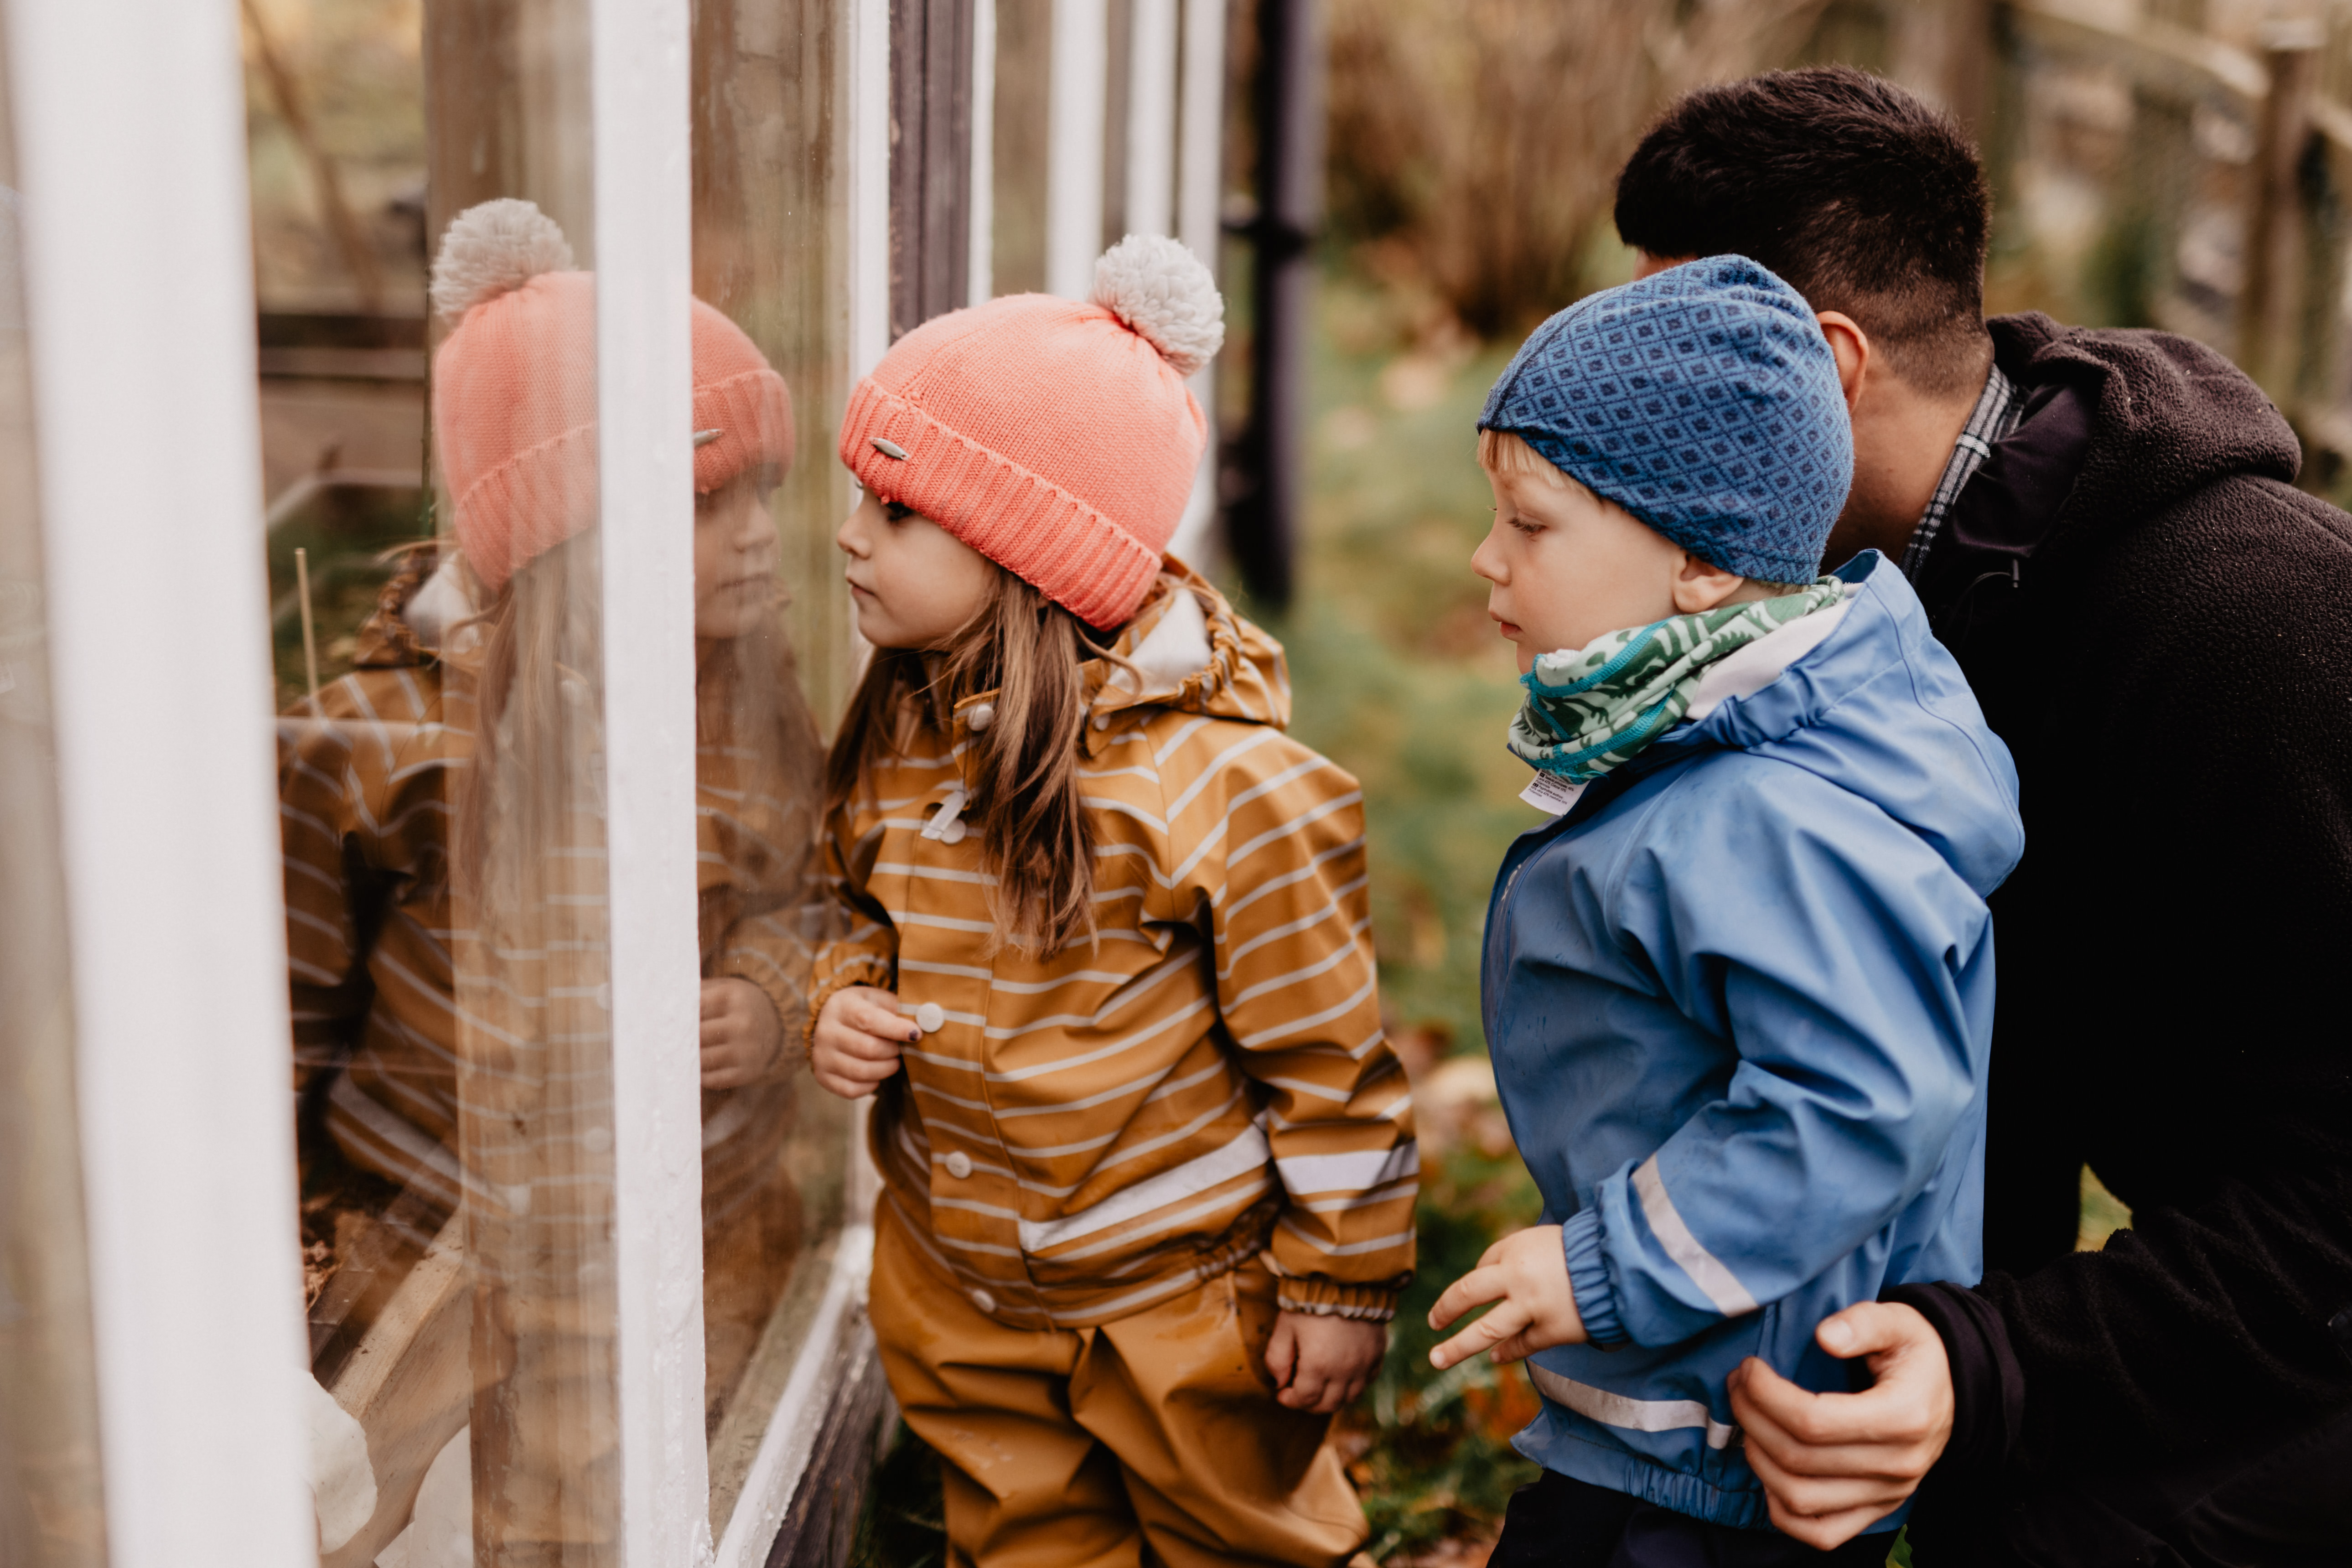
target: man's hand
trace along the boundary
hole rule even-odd
[[[1587,1338],[1568,1273],[1559,1226],[1547,1226],[1518,1231],[1497,1241],[1484,1253],[1477,1268],[1448,1287],[1429,1314],[1430,1328],[1441,1331],[1475,1306],[1498,1301],[1493,1310],[1431,1351],[1432,1364],[1447,1369],[1485,1350],[1496,1363],[1510,1363],[1551,1345],[1584,1342]]]
[[[1727,1384],[1733,1412],[1744,1433],[1748,1459],[1766,1486],[1770,1521],[1783,1532],[1825,1552],[1857,1535],[1907,1500],[1942,1453],[1954,1429],[1954,1397],[1948,1362],[1941,1338],[1925,1317],[1909,1306],[1865,1301],[1822,1321],[1814,1336],[1823,1350],[1843,1360],[1864,1355],[1877,1382],[1860,1394],[1816,1394],[1804,1390],[1752,1356],[1731,1373]]]
[[[898,1011],[893,993],[869,986],[849,986],[832,994],[823,1007],[811,1039],[811,1068],[821,1086],[844,1099],[863,1099],[899,1070],[902,1047],[920,1037],[919,1026]]]
[[[1333,1414],[1360,1396],[1381,1363],[1388,1342],[1386,1323],[1285,1310],[1278,1313],[1265,1355],[1265,1368],[1276,1383],[1277,1402],[1289,1409]]]
[[[759,987],[741,978],[703,979],[700,987],[700,1082],[705,1089],[731,1089],[751,1084],[772,1068],[782,1046],[782,1026],[773,1004]]]

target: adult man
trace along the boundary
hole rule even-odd
[[[1807,296],[1837,354],[1855,435],[1856,481],[1827,556],[1875,547],[1902,563],[2018,763],[2028,833],[2024,864],[1993,900],[2000,977],[1987,1173],[1987,1278],[1981,1286],[1904,1288],[1824,1323],[1822,1348],[1870,1363],[1877,1385],[1859,1394],[1810,1394],[1753,1362],[1734,1376],[1733,1405],[1782,1530],[1826,1547],[1886,1514],[1934,1468],[1913,1522],[1921,1563],[2337,1562],[2352,1544],[2352,1049],[2334,981],[2352,929],[2352,518],[2294,489],[2298,441],[2257,388],[2210,349],[2165,333],[2067,330],[2037,314],[1981,319],[1988,195],[1972,150],[1951,122],[1890,84],[1839,68],[1772,74],[1690,94],[1652,130],[1620,176],[1615,219],[1648,270],[1691,256],[1738,251],[1766,264]],[[2078,1177],[2086,1162],[2135,1215],[2102,1252],[2073,1253]]]

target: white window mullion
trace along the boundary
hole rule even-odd
[[[1177,237],[1214,270],[1217,265],[1221,237],[1221,200],[1226,7],[1223,0],[1185,0],[1182,34],[1181,147],[1177,204]]]
[[[694,1568],[710,1553],[705,1435],[700,1223],[699,964],[696,879],[691,401],[690,92],[688,0],[591,0],[600,474],[613,1055],[617,1363],[624,1548],[626,1568]]]
[[[997,0],[973,0],[970,156],[968,304],[982,305],[992,297],[994,153],[993,126],[997,40]]]
[[[889,347],[889,211],[891,132],[890,0],[835,0],[847,6],[852,35],[852,76],[847,95],[852,135],[847,138],[842,176],[847,187],[850,215],[849,384],[871,372]],[[848,1299],[863,1309],[866,1274],[872,1249],[872,1215],[880,1178],[869,1154],[864,1129],[873,1103],[870,1096],[852,1107],[843,1239],[836,1249],[835,1276],[851,1281]],[[837,1313],[821,1315],[809,1331],[810,1342],[835,1340],[842,1321]],[[789,1389],[776,1416],[776,1425],[793,1426],[805,1421]],[[861,659],[869,650],[853,628],[851,637]],[[776,1433],[772,1428],[761,1459],[768,1462]]]
[[[1048,293],[1082,300],[1091,295],[1094,266],[1102,246],[1108,46],[1107,0],[1053,0],[1048,89],[1045,287]]]
[[[1126,205],[1122,226],[1125,233],[1167,235],[1174,229],[1179,46],[1177,0],[1131,0],[1127,139]]]
[[[55,703],[108,1556],[114,1568],[291,1568],[316,1561],[299,1397],[305,1372],[279,847],[273,762],[243,92],[236,7],[176,0],[8,0],[5,21],[19,159]]]
[[[1222,236],[1222,176],[1226,0],[1185,0],[1182,26],[1181,94],[1176,209],[1177,237],[1214,272],[1219,267]],[[1195,374],[1189,383],[1208,418],[1211,436],[1183,517],[1170,547],[1171,552],[1195,565],[1209,568],[1217,487],[1218,426],[1215,399],[1215,367],[1210,364]]]
[[[851,382],[866,374],[888,348],[890,254],[889,213],[890,100],[891,77],[889,0],[838,0],[846,7],[850,38],[846,110],[849,126],[845,173],[849,222],[847,282]]]

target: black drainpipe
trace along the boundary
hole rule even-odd
[[[1249,415],[1233,449],[1226,521],[1228,550],[1251,595],[1261,606],[1286,608],[1293,594],[1303,487],[1307,350],[1312,274],[1311,245],[1320,218],[1323,148],[1322,55],[1317,0],[1256,0],[1258,61],[1254,97],[1257,135],[1256,212],[1235,228],[1254,245]]]

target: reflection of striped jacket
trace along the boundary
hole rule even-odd
[[[279,718],[280,805],[298,1084],[341,1058],[345,1065],[327,1093],[327,1126],[344,1152],[361,1166],[411,1186],[445,1213],[457,1205],[457,1040],[447,858],[451,810],[473,751],[474,698],[466,659],[445,661],[421,647],[404,616],[432,560],[426,553],[395,577],[362,633],[354,671]],[[803,894],[808,839],[806,806],[745,779],[742,756],[705,738],[698,748],[698,863],[705,973],[750,979],[772,999],[791,1041],[800,1033],[810,952],[821,938]],[[791,1065],[780,1063],[772,1083],[704,1096],[707,1205],[716,1212],[763,1176],[790,1122]]]
[[[953,739],[927,729],[907,755],[880,763],[829,824],[828,853],[861,923],[819,957],[815,995],[855,983],[892,987],[926,1034],[886,1088],[873,1126],[888,1200],[982,1310],[1017,1326],[1114,1320],[1264,1249],[1291,1309],[1385,1320],[1412,1264],[1417,1161],[1406,1082],[1381,1031],[1368,918],[1360,790],[1339,768],[1285,736],[1289,698],[1280,648],[1190,573],[1164,578],[1116,648],[1138,668],[1140,684],[1105,660],[1087,666],[1091,707],[1081,771],[1097,836],[1098,939],[1042,962],[1008,946],[992,954],[977,835],[926,826],[961,787],[959,759],[988,699],[964,703]]]

